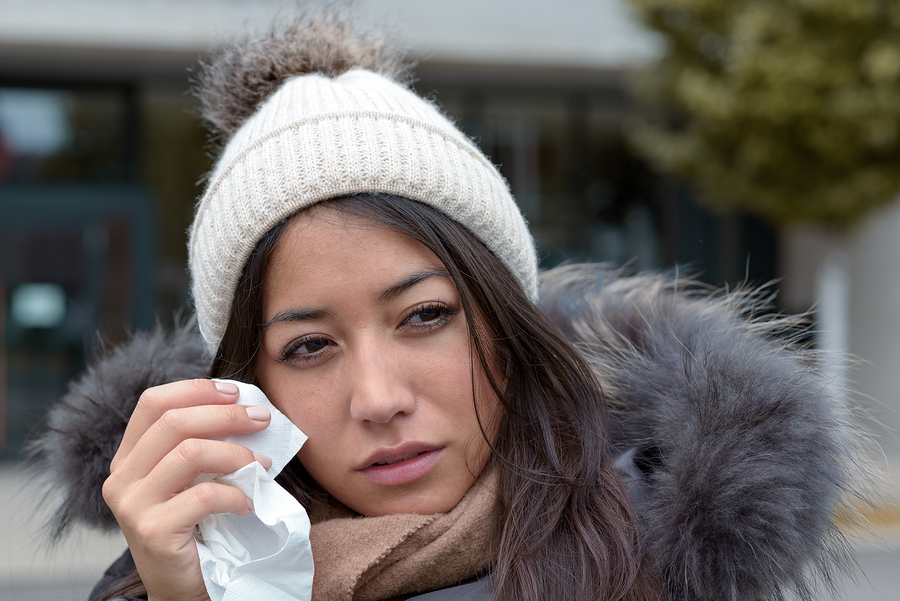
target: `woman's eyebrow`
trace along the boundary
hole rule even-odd
[[[326,310],[310,310],[306,311],[293,309],[288,309],[277,314],[270,320],[262,326],[260,334],[264,333],[268,328],[278,323],[299,321],[324,319],[330,316],[330,312]]]
[[[398,283],[384,290],[378,297],[377,302],[381,304],[392,300],[396,298],[413,286],[426,279],[433,277],[451,277],[447,271],[439,269],[427,269],[415,273]]]
[[[394,299],[413,286],[426,279],[433,277],[450,277],[449,273],[443,270],[435,269],[426,269],[413,274],[402,281],[387,288],[378,297],[377,302],[381,304]],[[311,310],[287,309],[277,314],[262,326],[260,333],[264,333],[270,327],[278,323],[325,319],[331,316],[331,312],[325,309]]]

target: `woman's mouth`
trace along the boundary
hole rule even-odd
[[[374,483],[387,486],[396,486],[411,483],[426,475],[438,462],[443,452],[443,448],[428,448],[419,450],[407,450],[399,449],[376,452],[372,458],[366,462],[368,466],[358,470],[362,475]]]
[[[372,465],[376,466],[392,465],[402,461],[406,461],[415,458],[423,453],[416,453],[411,455],[410,455],[401,459],[390,461],[378,462]]]

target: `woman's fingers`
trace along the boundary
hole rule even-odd
[[[179,525],[187,532],[193,532],[194,526],[211,514],[232,513],[239,515],[248,515],[253,509],[252,501],[238,488],[231,486],[213,482],[206,482],[194,486],[173,498],[168,504],[171,511],[179,516]]]
[[[220,441],[200,439],[188,439],[180,443],[166,455],[144,477],[135,477],[127,459],[120,467],[108,477],[103,487],[104,499],[117,516],[128,521],[133,512],[137,522],[147,521],[141,513],[150,508],[163,505],[184,492],[201,473],[216,474],[234,472],[260,457],[245,447]],[[132,455],[137,456],[140,450],[134,450]],[[206,514],[211,513],[210,509],[206,508]]]
[[[194,526],[212,514],[231,513],[246,515],[252,511],[252,502],[241,490],[235,487],[213,482],[205,482],[192,487],[174,496],[165,503],[146,506],[123,506],[121,512],[124,518],[128,519],[132,513],[140,513],[140,520],[134,519],[135,527],[128,532],[129,544],[144,549],[177,549],[182,541],[193,536]]]
[[[233,472],[256,460],[266,468],[271,467],[271,460],[264,456],[256,454],[243,446],[215,440],[189,439],[181,443],[161,460],[157,466],[143,479],[142,486],[147,488],[144,495],[157,497],[153,501],[160,502],[183,490],[201,474],[225,474]]]
[[[228,382],[215,382],[204,378],[174,382],[148,389],[142,394],[131,417],[119,448],[111,464],[112,470],[127,456],[149,428],[170,410],[195,406],[212,405],[232,405],[238,400],[239,392],[235,384]]]
[[[210,439],[260,431],[268,426],[271,416],[266,408],[237,405],[237,387],[229,383],[218,383],[207,380],[193,380],[164,385],[146,391],[137,407],[111,468],[111,474],[102,487],[104,498],[122,522],[146,523],[139,515],[119,515],[123,512],[130,514],[129,508],[148,509],[165,503],[181,493],[201,473],[230,473],[257,459],[268,468],[272,463],[267,457],[256,456],[245,447]],[[208,515],[212,508],[197,509]]]
[[[128,505],[122,508],[122,515],[117,514],[118,520],[134,524],[129,528],[123,528],[127,542],[150,599],[185,599],[208,600],[199,562],[198,552],[193,536],[194,526],[210,514],[232,512],[243,516],[250,512],[250,502],[240,490],[234,487],[210,482],[200,484],[178,494],[165,503],[145,507]]]
[[[217,440],[228,436],[262,431],[269,425],[271,415],[266,408],[237,405],[238,389],[234,384],[199,379],[172,383],[148,389],[141,397],[131,418],[103,489],[103,496],[119,522],[151,598],[206,598],[193,535],[194,526],[212,513],[248,514],[252,510],[250,500],[237,488],[213,481],[190,486],[200,473],[231,473],[258,459],[267,469],[271,466],[271,459],[253,453],[243,446]]]
[[[166,412],[153,424],[147,430],[134,446],[132,450],[116,468],[115,472],[124,471],[128,473],[128,477],[135,479],[145,477],[165,457],[174,449],[189,439],[215,439],[233,435],[260,431],[268,426],[271,416],[268,410],[264,408],[239,405],[215,405],[172,409]],[[219,470],[213,471],[226,473],[233,470]],[[243,464],[250,463],[251,458]]]

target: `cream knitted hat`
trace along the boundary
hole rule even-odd
[[[353,68],[336,77],[313,73],[288,78],[232,135],[217,163],[197,208],[189,239],[189,262],[193,295],[201,331],[211,351],[216,350],[224,334],[238,279],[253,248],[268,230],[285,217],[322,200],[368,192],[390,193],[418,201],[441,211],[470,230],[511,271],[529,297],[536,301],[538,284],[536,255],[532,238],[503,177],[484,155],[434,106],[391,79],[365,69]]]

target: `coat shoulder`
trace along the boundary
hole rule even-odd
[[[846,397],[837,393],[823,376],[818,356],[797,343],[805,328],[802,318],[778,316],[764,309],[771,296],[759,291],[714,292],[687,281],[657,273],[627,277],[595,265],[569,265],[543,273],[541,305],[589,360],[604,390],[610,410],[610,438],[646,525],[648,545],[668,578],[672,599],[781,599],[792,593],[803,599],[817,599],[817,589],[830,582],[829,574],[852,565],[835,518],[855,513],[847,498],[861,498],[867,479],[861,434],[851,424]]]

